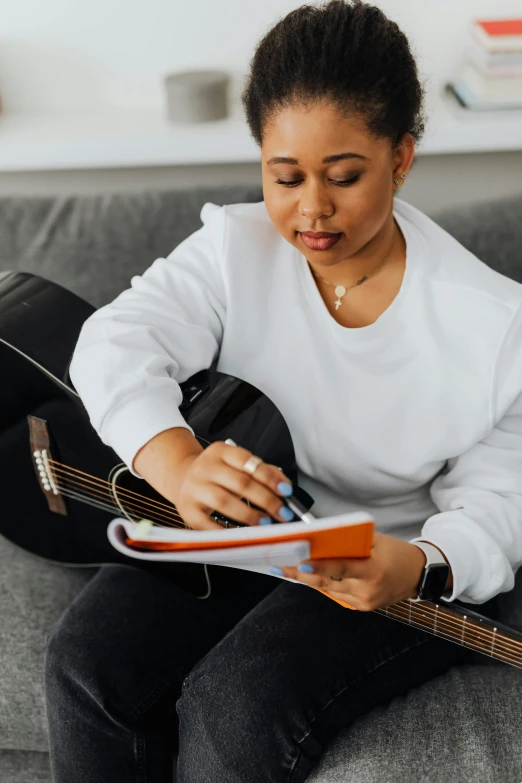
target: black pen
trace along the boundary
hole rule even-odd
[[[280,499],[289,507],[300,520],[310,524],[316,519],[296,498],[290,497],[284,497]],[[229,438],[225,440],[226,445],[237,446],[237,444],[231,439]]]

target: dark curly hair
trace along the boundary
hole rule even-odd
[[[327,100],[335,105],[343,116],[358,115],[364,119],[369,134],[378,139],[388,138],[394,148],[405,133],[410,133],[418,144],[424,132],[423,100],[425,92],[419,81],[416,63],[405,35],[380,9],[361,0],[331,0],[323,6],[304,5],[294,10],[278,21],[260,41],[251,60],[241,98],[250,132],[258,146],[262,145],[265,128],[281,109],[298,104],[310,105],[319,101]]]

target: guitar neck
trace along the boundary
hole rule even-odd
[[[423,630],[518,668],[522,668],[522,634],[501,624],[456,605],[450,609],[440,604],[435,604],[429,601],[415,601],[408,599],[374,611],[387,617]]]

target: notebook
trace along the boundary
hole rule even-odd
[[[208,563],[269,574],[270,566],[295,566],[305,560],[326,558],[367,558],[371,552],[375,522],[372,516],[365,511],[359,511],[321,518],[316,518],[311,522],[300,521],[287,523],[216,530],[191,530],[158,526],[146,520],[137,522],[118,517],[110,522],[108,528],[109,541],[116,550],[131,558],[153,561]],[[353,608],[348,603],[331,596],[326,591],[319,591],[348,608]],[[297,580],[282,576],[275,577],[302,584]]]

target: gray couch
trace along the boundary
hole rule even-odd
[[[338,734],[309,778],[312,783],[465,783],[522,783],[522,671],[476,654],[474,664],[456,668],[384,706],[375,709]],[[201,226],[199,212],[206,200],[219,204],[262,200],[262,191],[257,187],[238,187],[75,197],[0,198],[0,270],[17,269],[37,273],[64,285],[97,306],[103,305],[128,286],[131,276],[144,270],[157,257],[167,255],[181,240]],[[92,571],[53,566],[22,551],[0,537],[0,780],[4,783],[48,783],[50,777],[42,679],[42,666],[46,634],[70,601],[92,575]],[[486,263],[522,283],[522,194],[518,197],[433,215],[434,219]],[[514,590],[499,597],[503,621],[522,630],[522,568]]]

